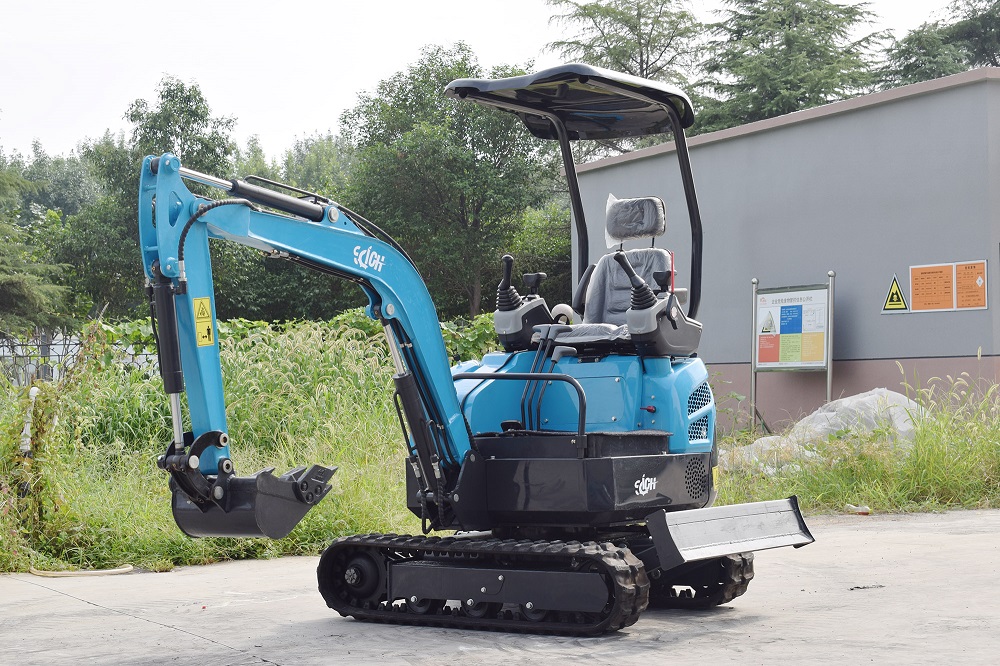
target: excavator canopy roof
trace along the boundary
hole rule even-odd
[[[447,96],[473,100],[479,103],[515,112],[535,136],[545,139],[557,139],[554,128],[544,116],[551,114],[562,119],[570,139],[603,139],[633,137],[672,131],[668,113],[659,105],[668,104],[675,108],[685,129],[694,123],[694,115],[690,99],[677,87],[579,63],[571,63],[522,76],[491,80],[461,79],[451,82],[444,91]]]

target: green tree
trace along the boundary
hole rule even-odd
[[[965,50],[969,67],[1000,67],[1000,0],[955,0],[950,7],[952,21],[946,31],[948,41],[959,46]]]
[[[144,311],[141,307],[145,300],[137,234],[137,223],[134,217],[130,220],[114,196],[104,196],[94,203],[85,207],[79,214],[68,218],[63,226],[53,237],[52,250],[55,259],[68,267],[68,281],[78,298],[91,303],[91,315],[104,314],[110,317],[134,316]]]
[[[352,149],[347,140],[331,133],[313,135],[297,140],[291,148],[285,152],[283,163],[283,176],[289,184],[333,198],[341,197],[347,191],[347,183],[352,161]]]
[[[886,51],[886,62],[881,72],[882,88],[891,88],[959,73],[968,69],[968,54],[963,45],[952,42],[944,24],[937,22],[924,24],[908,33],[903,39],[893,42]]]
[[[259,142],[259,137],[254,135],[249,138],[245,149],[237,148],[234,153],[234,175],[239,178],[254,175],[274,180],[282,178],[280,165],[274,160],[269,160]]]
[[[121,201],[122,205],[134,205],[138,195],[138,170],[136,152],[123,133],[114,134],[108,129],[101,138],[81,144],[80,148],[82,159],[86,162],[97,179],[105,196],[109,196]]]
[[[196,83],[186,84],[175,78],[168,76],[162,79],[157,89],[158,100],[153,107],[144,99],[137,99],[130,106],[124,117],[133,125],[132,140],[133,153],[142,156],[170,152],[177,156],[186,167],[206,173],[214,174],[227,173],[236,147],[231,137],[236,120],[231,117],[217,117],[212,115],[210,106]],[[138,168],[134,178],[138,183]],[[130,194],[135,194],[138,189],[133,189]]]
[[[357,287],[333,276],[320,273],[289,262],[266,259],[255,250],[227,243],[225,254],[214,259],[216,275],[226,274],[217,284],[217,311],[220,317],[241,317],[268,320],[329,319],[345,309],[363,305],[366,299]],[[256,137],[251,137],[245,149],[237,150],[235,158],[235,174],[241,177],[254,175],[280,182],[336,199],[344,193],[346,174],[337,148],[339,140],[331,135],[317,135],[296,141],[292,148],[286,151],[282,161],[268,160]]]
[[[699,101],[704,108],[697,131],[709,131],[769,118],[820,105],[862,93],[874,84],[873,51],[885,37],[885,33],[872,33],[859,37],[854,37],[874,17],[865,4],[840,4],[827,0],[724,0],[723,20],[709,27],[715,39],[710,46],[711,55],[704,65],[708,78],[702,83],[709,94]]]
[[[167,76],[158,85],[156,102],[137,100],[130,105],[124,117],[133,125],[130,137],[106,133],[101,139],[81,146],[82,155],[105,192],[99,200],[83,207],[79,213],[66,219],[66,227],[54,249],[56,260],[71,266],[74,286],[92,300],[96,309],[113,317],[133,315],[144,308],[143,279],[138,247],[137,206],[139,166],[144,155],[171,152],[178,155],[186,166],[204,172],[225,176],[230,170],[235,146],[229,135],[235,122],[232,118],[215,117],[196,83],[187,84]],[[213,255],[218,263],[236,269],[243,263],[223,247],[213,247]],[[233,280],[238,282],[241,276],[225,270],[219,274],[220,281]],[[227,297],[235,289],[220,289],[220,309],[225,310]]]
[[[435,298],[439,311],[447,315],[480,313],[486,284],[489,291],[499,278],[499,259],[518,231],[524,211],[547,196],[554,165],[552,148],[532,138],[513,115],[442,97],[441,90],[453,79],[485,75],[468,46],[460,43],[452,48],[426,47],[418,63],[380,83],[374,93],[361,95],[357,105],[342,116],[341,125],[357,152],[348,195],[353,207],[396,236],[414,259]],[[498,67],[488,73],[490,77],[513,76],[524,71],[510,67]]]
[[[938,78],[979,67],[1000,65],[1000,2],[993,0],[958,0],[949,6],[949,19],[924,24],[908,33],[903,39],[893,42],[886,51],[886,63],[881,72],[881,87],[888,88]]]
[[[63,217],[77,214],[84,206],[97,200],[101,193],[101,187],[89,164],[74,153],[67,156],[50,156],[44,149],[40,142],[35,141],[32,146],[32,151],[30,157],[10,160],[11,167],[16,169],[24,179],[32,183],[32,187],[23,189],[21,193],[21,208],[26,211],[34,209],[42,213],[47,210],[59,211]]]
[[[666,82],[687,89],[690,76],[698,70],[699,48],[704,26],[691,14],[688,0],[593,0],[586,2],[571,0],[546,0],[559,12],[549,21],[574,33],[570,38],[550,42],[546,48],[557,53],[568,61],[579,61],[644,78]],[[662,136],[640,138],[579,142],[573,150],[578,162],[590,161],[609,154],[622,153],[662,142]]]
[[[558,303],[571,303],[572,279],[570,212],[565,201],[553,200],[542,206],[525,211],[522,225],[510,246],[510,252],[517,262],[515,275],[533,272],[545,272],[547,276],[539,291],[550,307]]]
[[[330,133],[318,133],[296,140],[292,147],[284,152],[281,169],[283,182],[339,201],[347,194],[348,180],[352,162],[352,148],[346,140]],[[355,285],[336,277],[317,273],[299,266],[282,262],[268,262],[268,269],[282,281],[275,288],[284,295],[286,307],[294,308],[296,318],[329,319],[343,310],[364,305],[367,300]]]
[[[11,335],[38,327],[52,327],[65,324],[69,319],[67,296],[68,290],[57,283],[62,267],[48,262],[44,252],[31,243],[31,220],[19,219],[20,210],[15,208],[23,193],[32,189],[32,184],[10,169],[5,168],[0,171],[0,238],[4,239],[0,246],[0,335]]]
[[[689,9],[689,2],[682,0],[594,0],[586,3],[573,0],[546,0],[560,12],[549,20],[576,32],[571,38],[551,42],[546,47],[568,60],[576,60],[649,79],[684,85],[697,65],[698,41],[703,29]]]

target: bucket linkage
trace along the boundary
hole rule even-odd
[[[184,533],[193,537],[257,537],[280,538],[287,536],[309,510],[325,497],[330,488],[329,481],[337,469],[314,465],[308,468],[297,467],[276,478],[273,468],[267,468],[247,477],[237,477],[230,458],[219,458],[217,475],[204,475],[199,467],[200,457],[209,446],[223,446],[223,433],[210,430],[189,443],[191,449],[170,444],[165,455],[158,457],[157,465],[171,474],[172,510],[175,521]],[[191,438],[190,433],[185,433],[186,440]]]

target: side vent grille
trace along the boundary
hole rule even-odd
[[[693,499],[700,499],[708,490],[708,474],[704,465],[700,460],[693,459],[688,462],[685,472],[685,488],[689,496]]]
[[[700,385],[690,394],[688,401],[688,415],[690,416],[710,403],[712,399],[711,391],[707,382]]]
[[[708,439],[708,428],[709,420],[707,414],[691,423],[688,430],[688,437],[689,441]]]

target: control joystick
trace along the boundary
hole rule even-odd
[[[615,252],[614,259],[622,268],[629,279],[631,286],[631,308],[636,311],[649,309],[656,305],[657,299],[654,293],[642,277],[635,272],[624,252]]]
[[[497,310],[503,312],[513,311],[523,305],[523,299],[516,289],[512,284],[512,278],[514,258],[511,255],[507,254],[502,257],[502,279],[497,288]]]

